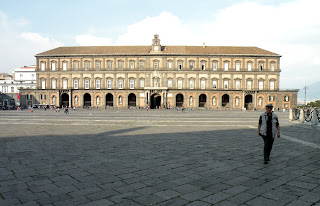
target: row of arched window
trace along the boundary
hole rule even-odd
[[[233,86],[230,85],[232,80],[228,79],[219,80],[215,78],[208,82],[208,80],[204,78],[200,79],[196,88],[196,81],[194,78],[190,78],[186,83],[184,79],[179,78],[174,82],[172,78],[167,79],[166,84],[162,85],[160,78],[153,78],[150,87],[167,87],[173,89],[229,89],[242,90],[240,89],[251,90],[255,89],[262,90],[275,90],[275,79],[270,79],[267,86],[266,81],[263,79],[258,80],[258,85],[254,86],[254,79],[245,79],[245,85],[241,84],[243,83],[241,79],[235,79]],[[93,84],[91,84],[91,79],[87,78],[83,79],[82,86],[80,86],[80,79],[77,78],[73,79],[73,85],[69,84],[69,79],[63,77],[59,87],[57,79],[53,78],[51,80],[51,87],[48,87],[48,89],[106,89],[137,89],[145,87],[145,78],[138,80],[130,78],[127,82],[125,87],[125,79],[121,78],[117,79],[117,83],[112,79],[107,79],[105,88],[102,88],[102,78],[97,78],[93,80]],[[46,84],[46,79],[40,79],[41,85],[41,89],[47,89]],[[220,86],[219,81],[221,81],[221,86]],[[184,84],[187,83],[187,85]]]
[[[92,62],[87,60],[83,62],[83,65],[80,61],[76,60],[72,62],[72,66],[68,61],[63,61],[61,69],[58,65],[57,61],[50,61],[50,68],[45,61],[40,61],[40,70],[43,71],[49,70],[53,71],[60,70],[58,71],[79,70],[97,70],[130,69],[143,69],[147,68],[160,69],[160,61],[156,60],[152,61],[152,65],[146,65],[146,62],[142,60],[138,62],[131,60],[126,64],[124,60],[119,60],[115,63],[110,60],[106,61],[105,63],[99,60]],[[242,71],[276,71],[276,62],[272,60],[269,64],[267,69],[265,61],[259,61],[255,67],[253,61],[247,61],[245,65],[240,61],[237,61],[232,65],[230,61],[223,61],[221,65],[216,59],[209,64],[208,61],[202,60],[198,65],[195,60],[190,60],[186,63],[182,60],[177,60],[174,65],[174,61],[168,60],[166,66],[161,66],[161,69],[166,68],[164,69],[189,70],[207,70]]]

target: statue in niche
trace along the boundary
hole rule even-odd
[[[78,106],[78,95],[77,97],[76,95],[74,100],[76,101],[74,101],[76,106],[77,104]]]
[[[193,97],[191,95],[190,100],[190,106],[193,106]]]

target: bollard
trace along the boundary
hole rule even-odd
[[[291,108],[290,107],[289,114],[289,121],[293,121],[293,112]]]
[[[317,125],[318,123],[318,118],[317,120],[318,115],[318,111],[315,109],[313,109],[312,116],[312,121],[311,119],[312,125]]]
[[[305,119],[304,114],[304,110],[302,109],[300,109],[300,114],[299,119],[300,123],[303,123]]]

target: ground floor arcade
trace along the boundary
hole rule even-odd
[[[287,90],[283,91],[223,91],[203,91],[169,90],[165,88],[156,89],[152,88],[142,90],[25,90],[21,91],[21,105],[28,105],[38,104],[47,105],[51,105],[59,107],[63,106],[74,107],[88,107],[111,108],[126,108],[130,107],[141,108],[148,107],[152,109],[157,108],[174,108],[178,107],[191,108],[199,108],[220,109],[224,108],[231,109],[255,109],[264,108],[266,104],[272,103],[276,108],[291,108],[296,107],[297,101],[297,91],[291,91]]]

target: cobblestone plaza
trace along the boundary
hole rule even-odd
[[[281,129],[281,138],[275,140],[271,156],[271,162],[267,165],[263,165],[263,139],[257,135],[258,119],[261,111],[223,111],[201,110],[188,111],[162,110],[76,110],[67,115],[62,112],[35,109],[32,113],[27,110],[19,111],[0,111],[1,121],[0,132],[0,205],[52,205],[56,206],[75,205],[121,205],[125,206],[136,205],[198,205],[202,206],[211,205],[288,205],[293,206],[320,205],[320,126],[312,126],[308,124],[295,124],[288,121],[289,112],[278,113]]]

